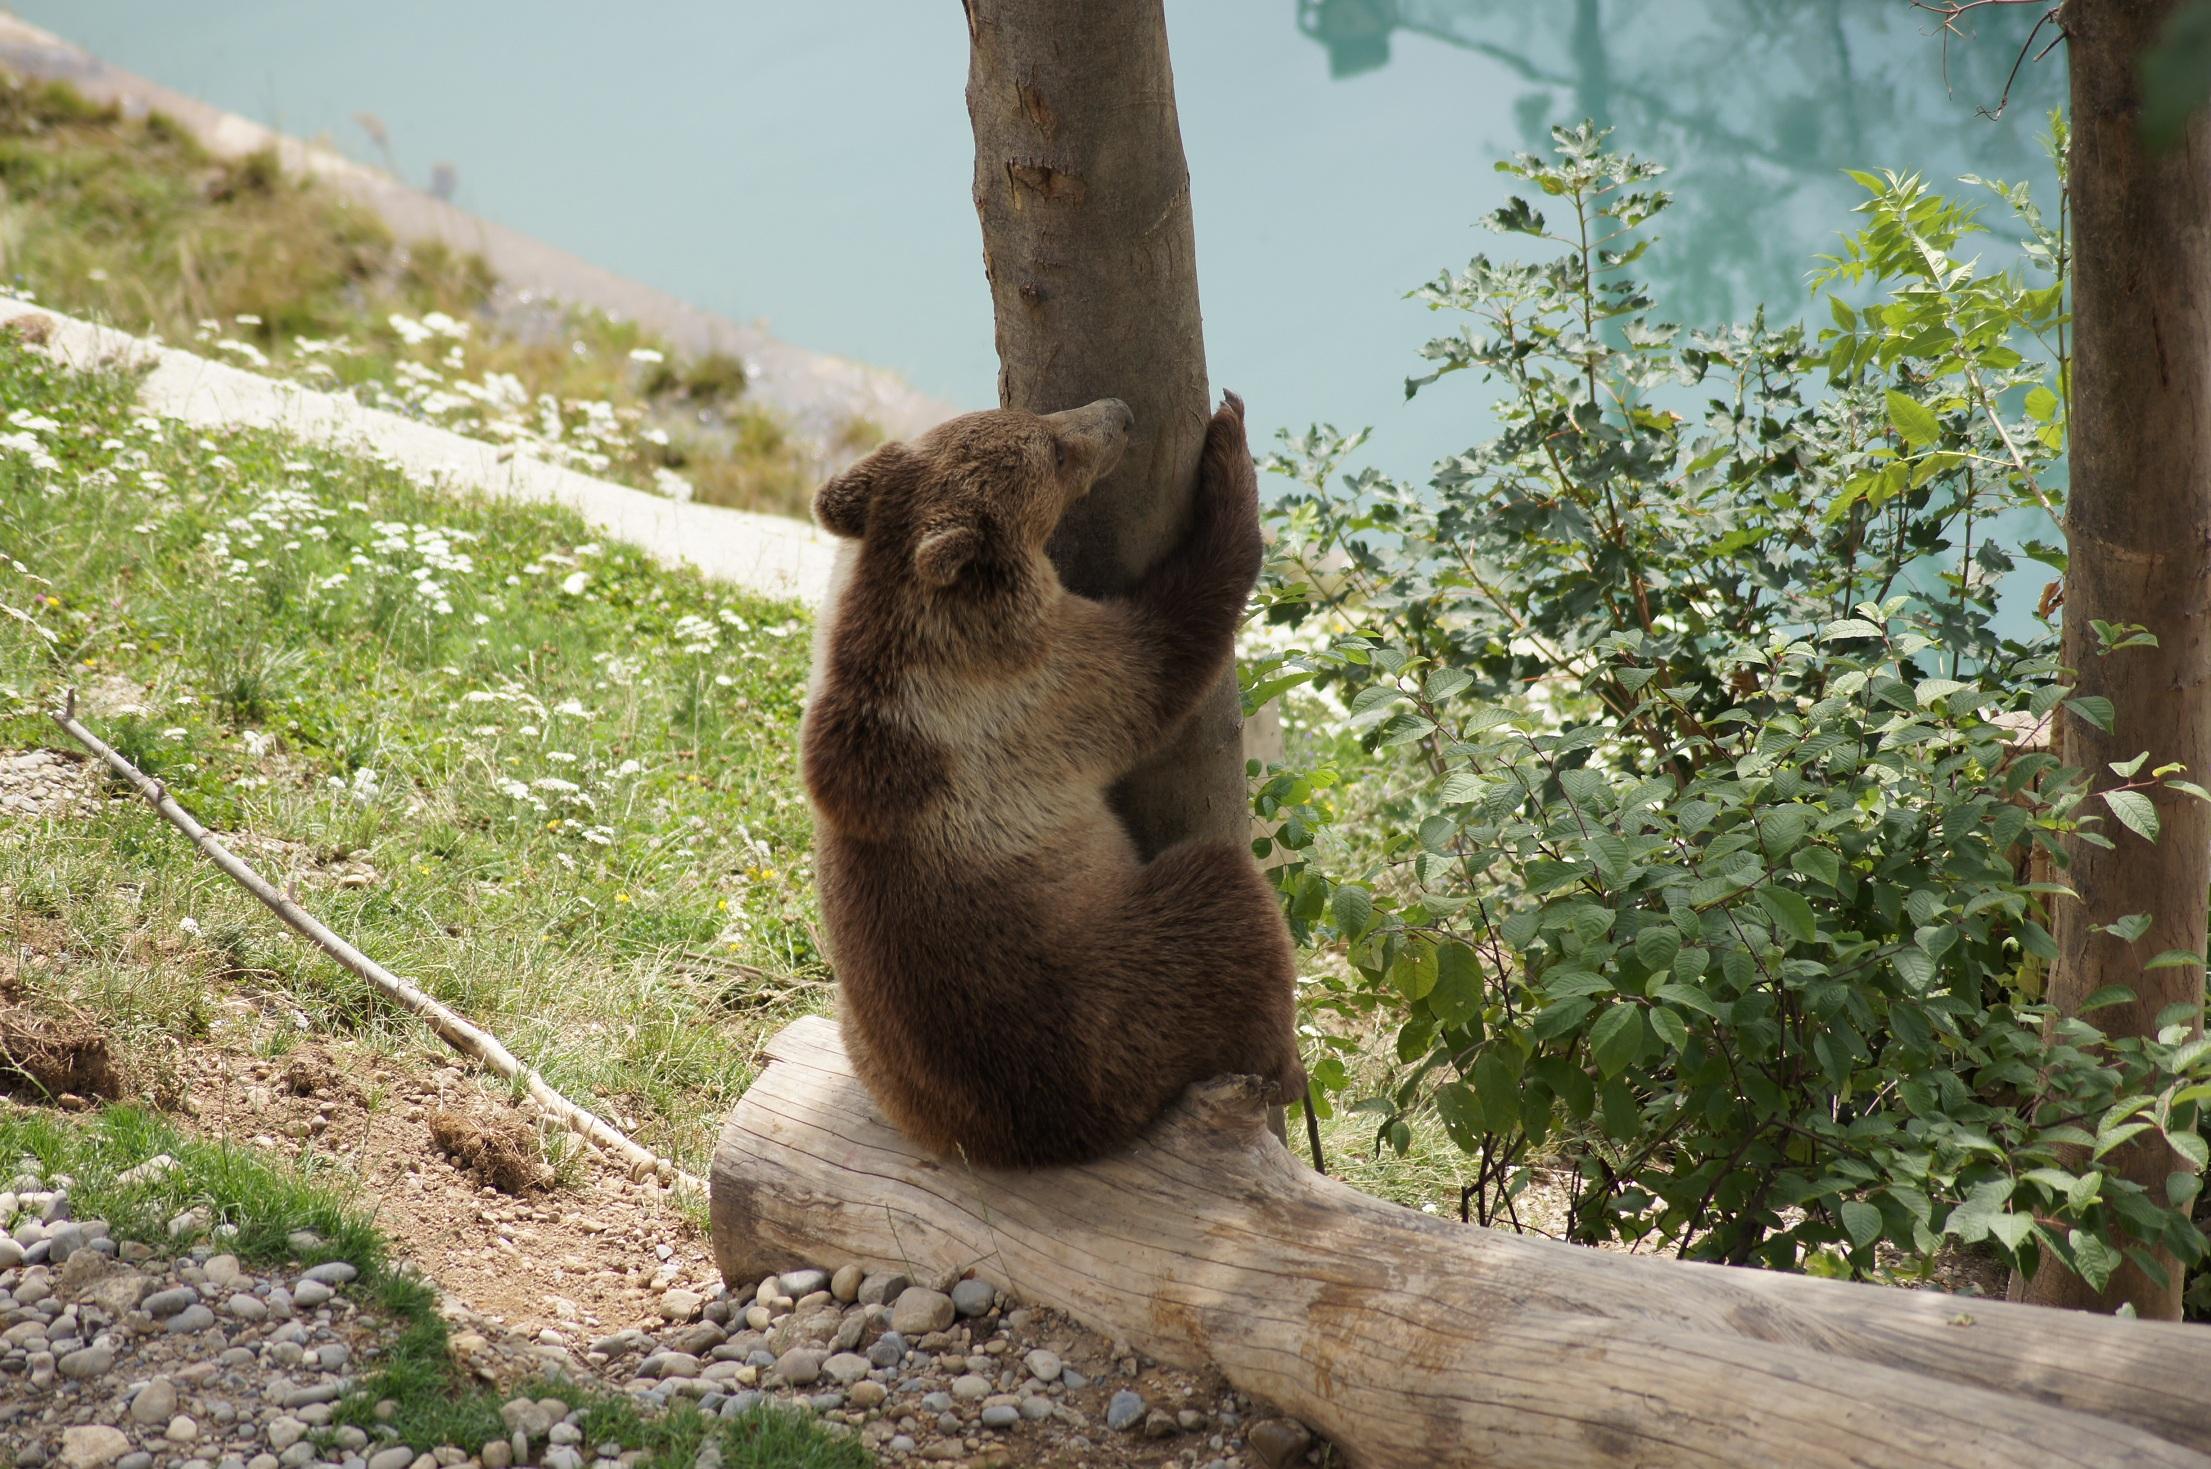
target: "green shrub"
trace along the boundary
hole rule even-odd
[[[1429,1109],[1475,1163],[1462,1202],[1485,1220],[1505,1214],[1541,1154],[1570,1170],[1569,1235],[1828,1273],[1923,1266],[1949,1235],[2031,1271],[2052,1255],[2100,1281],[2117,1261],[2114,1226],[2200,1260],[2188,1174],[2154,1197],[2083,1160],[2152,1125],[2197,1161],[2211,1055],[2177,1014],[2159,1040],[2105,1042],[2084,1019],[2055,1024],[2038,1001],[2061,836],[2145,821],[2144,785],[2188,783],[2137,762],[2097,797],[2046,748],[2050,715],[2068,695],[2047,616],[2015,631],[1998,612],[1997,581],[2029,557],[2062,572],[2063,250],[2021,189],[1992,187],[2025,232],[2036,283],[1956,258],[1975,217],[1914,179],[1865,175],[1864,225],[1822,275],[1835,326],[1688,331],[1660,319],[1632,271],[1667,200],[1652,165],[1607,151],[1588,126],[1558,132],[1556,154],[1499,165],[1532,187],[1487,221],[1548,256],[1529,264],[1480,258],[1414,293],[1464,324],[1429,343],[1408,395],[1469,369],[1498,384],[1496,439],[1441,462],[1425,486],[1338,468],[1365,437],[1316,427],[1270,463],[1299,484],[1274,510],[1279,539],[1263,598],[1281,650],[1248,667],[1248,708],[1298,687],[1339,708],[1335,758],[1270,774],[1256,800],[1277,835],[1260,844],[1300,941],[1342,950],[1341,972],[1312,986],[1332,1055],[1314,1067],[1320,1090],[1345,1089],[1362,1030],[1394,1026],[1396,1066],[1381,1089],[1352,1103],[1400,1153]],[[2148,639],[2141,629],[2110,628],[2105,657]]]

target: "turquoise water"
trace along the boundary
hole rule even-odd
[[[1494,158],[1544,144],[1549,125],[1591,116],[1617,127],[1617,144],[1672,164],[1677,202],[1650,263],[1666,315],[1705,324],[1765,302],[1783,319],[1802,314],[1805,270],[1845,224],[1858,192],[1838,171],[1851,166],[2047,180],[2036,137],[2062,87],[2061,56],[2023,69],[2004,117],[1987,121],[2030,18],[2005,6],[1947,56],[1926,15],[1891,0],[1167,0],[1181,112],[1192,175],[1210,367],[1216,383],[1244,391],[1261,432],[1320,419],[1378,428],[1371,461],[1408,475],[1484,431],[1478,385],[1403,401],[1401,383],[1436,320],[1401,293],[1494,241],[1474,223],[1505,196]],[[963,18],[954,0],[746,3],[667,0],[622,11],[574,0],[12,0],[16,12],[156,81],[381,162],[355,114],[381,118],[398,170],[419,183],[450,163],[462,205],[713,309],[767,322],[787,340],[883,364],[962,407],[989,403],[996,369],[970,189]]]

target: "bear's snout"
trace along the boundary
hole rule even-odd
[[[1118,465],[1134,422],[1133,412],[1125,402],[1116,398],[1103,398],[1086,405],[1045,416],[1057,439],[1068,452],[1066,488],[1077,497]]]

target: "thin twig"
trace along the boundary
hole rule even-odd
[[[675,1191],[706,1195],[705,1182],[637,1143],[620,1130],[560,1094],[533,1068],[520,1061],[496,1038],[367,957],[263,879],[169,796],[167,789],[89,731],[75,718],[75,691],[71,689],[63,708],[50,713],[58,726],[136,788],[157,813],[186,836],[206,857],[298,933],[405,1009],[424,1019],[452,1048],[511,1081],[518,1081],[546,1115],[630,1166],[633,1176],[650,1173]]]

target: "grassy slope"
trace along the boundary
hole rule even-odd
[[[447,1333],[429,1286],[391,1265],[384,1240],[329,1178],[286,1166],[245,1148],[187,1140],[162,1121],[135,1109],[119,1106],[84,1122],[0,1109],[0,1170],[12,1171],[18,1158],[35,1159],[45,1179],[71,1178],[71,1202],[77,1217],[106,1219],[118,1238],[143,1240],[159,1250],[176,1248],[165,1222],[188,1208],[206,1208],[210,1220],[236,1229],[222,1246],[248,1263],[279,1264],[296,1258],[287,1240],[291,1231],[312,1230],[327,1243],[301,1263],[341,1258],[361,1271],[358,1283],[346,1288],[392,1318],[393,1333],[374,1372],[341,1407],[337,1421],[371,1428],[379,1398],[398,1404],[390,1423],[403,1441],[421,1450],[448,1443],[470,1449],[506,1434],[497,1412],[504,1395],[466,1383],[447,1355]],[[558,1395],[586,1409],[587,1443],[615,1442],[646,1451],[640,1469],[690,1469],[708,1438],[720,1440],[724,1469],[864,1469],[870,1458],[857,1446],[787,1412],[758,1410],[733,1423],[708,1419],[685,1401],[646,1418],[626,1399],[608,1394],[548,1383],[531,1388],[530,1396]],[[151,1182],[120,1184],[117,1176],[161,1153],[179,1165]],[[0,1466],[13,1461],[0,1445]]]
[[[401,249],[374,217],[311,182],[286,177],[270,154],[220,163],[161,115],[129,121],[58,84],[23,84],[0,72],[0,286],[29,292],[61,309],[202,348],[238,364],[353,391],[370,403],[416,414],[478,436],[519,442],[542,456],[651,489],[668,473],[680,475],[703,501],[802,514],[817,468],[772,415],[745,403],[743,365],[723,355],[684,361],[646,332],[598,313],[507,299],[482,264],[436,247]],[[860,422],[846,429],[854,445],[869,442],[877,431]]]
[[[70,681],[96,690],[91,722],[215,828],[299,844],[247,854],[365,950],[485,1024],[575,1096],[590,1098],[692,1167],[706,1161],[717,1120],[749,1079],[754,1043],[789,1014],[823,999],[794,743],[808,632],[799,608],[748,600],[591,538],[572,515],[428,491],[365,461],[249,433],[217,440],[135,415],[125,380],[69,374],[0,334],[0,398],[18,447],[0,449],[0,603],[23,617],[0,616],[0,749],[66,744],[40,711]],[[106,1014],[153,1083],[175,1044],[200,1035],[225,987],[283,1001],[313,1026],[422,1045],[421,1030],[290,936],[138,802],[61,823],[0,825],[0,931],[28,946],[27,979]],[[339,886],[332,860],[352,852],[380,875],[370,886]],[[147,705],[143,717],[111,713],[125,697]]]

